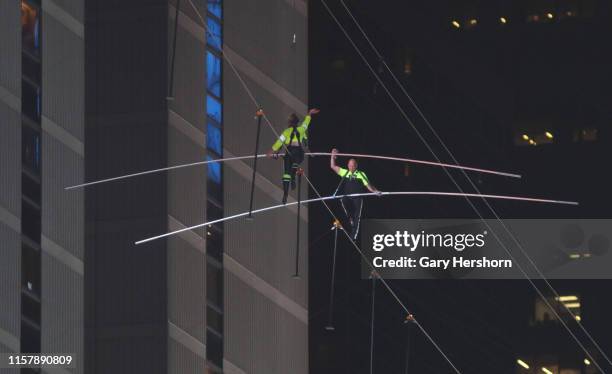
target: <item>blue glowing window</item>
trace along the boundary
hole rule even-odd
[[[212,18],[208,17],[207,20],[207,27],[208,25],[207,39],[208,45],[220,51],[222,47],[222,31],[220,23]]]
[[[214,182],[215,183],[220,184],[221,182],[221,166],[219,162],[215,162],[213,163],[209,163],[207,168],[208,172],[208,179]],[[207,160],[211,160],[214,159],[210,156],[207,156]]]
[[[207,87],[208,91],[218,97],[222,96],[221,95],[221,59],[217,56],[211,52],[207,52],[207,59],[206,64],[207,74]]]
[[[38,50],[40,46],[40,21],[41,20],[37,19],[35,27],[34,44],[36,49]]]
[[[222,153],[222,135],[220,129],[214,125],[208,123],[207,130],[207,137],[206,135],[207,143],[207,148],[215,152],[216,154],[221,155]]]
[[[222,0],[208,0],[207,5],[208,11],[212,14],[220,19],[222,18]]]
[[[207,95],[207,115],[221,125],[222,121],[222,106],[220,102],[210,95]]]

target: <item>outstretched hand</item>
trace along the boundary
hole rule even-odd
[[[339,153],[338,149],[334,148],[331,151],[331,153],[332,157],[336,158],[338,153]]]
[[[309,110],[308,114],[311,115],[317,114],[321,111],[320,110],[316,108],[313,108]]]

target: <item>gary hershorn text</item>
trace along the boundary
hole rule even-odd
[[[412,258],[403,256],[395,259],[385,259],[382,257],[373,257],[373,265],[377,268],[421,268],[445,270],[452,268],[512,268],[512,261],[508,259],[491,259],[484,257],[477,259],[469,259],[459,256],[446,259],[433,259],[428,257]]]

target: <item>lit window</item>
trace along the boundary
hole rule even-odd
[[[530,368],[528,364],[524,361],[520,359],[517,359],[517,363],[522,367],[525,369],[529,369]]]
[[[40,45],[40,25],[39,10],[26,2],[22,0],[21,5],[21,13],[22,35],[22,44],[24,46],[32,51],[38,52]]]
[[[220,23],[212,18],[209,17],[207,20],[207,37],[208,37],[207,41],[209,46],[214,48],[218,50],[222,50],[222,32]]]
[[[207,3],[207,7],[209,12],[213,15],[220,19],[222,18],[222,1],[220,0],[208,0]]]
[[[215,163],[211,163],[207,165],[208,175],[209,180],[213,181],[214,183],[219,184],[221,183],[221,168],[220,163],[216,162]],[[212,160],[212,157],[208,156],[207,157],[208,160]]]
[[[221,142],[222,144],[221,130],[214,125],[208,123],[207,129],[207,133],[206,137],[207,141],[207,148],[215,152],[216,154],[221,155],[222,153],[222,147]]]
[[[221,59],[217,56],[211,52],[207,52],[206,71],[207,69],[207,87],[208,91],[217,97],[221,97]]]
[[[221,125],[222,121],[222,107],[221,103],[210,95],[207,95],[207,115]]]

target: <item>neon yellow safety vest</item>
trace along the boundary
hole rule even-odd
[[[357,170],[354,172],[352,172],[348,170],[341,167],[340,166],[337,174],[343,178],[346,178],[350,180],[357,180],[361,182],[364,186],[368,186],[369,185],[369,181],[366,175],[366,174],[361,171]]]
[[[297,135],[293,134],[293,127],[289,127],[283,131],[278,140],[273,144],[272,149],[277,152],[282,146],[284,144],[288,146],[293,142],[303,143],[306,138],[307,140],[307,131],[311,120],[311,116],[307,115],[301,125],[296,127]]]

